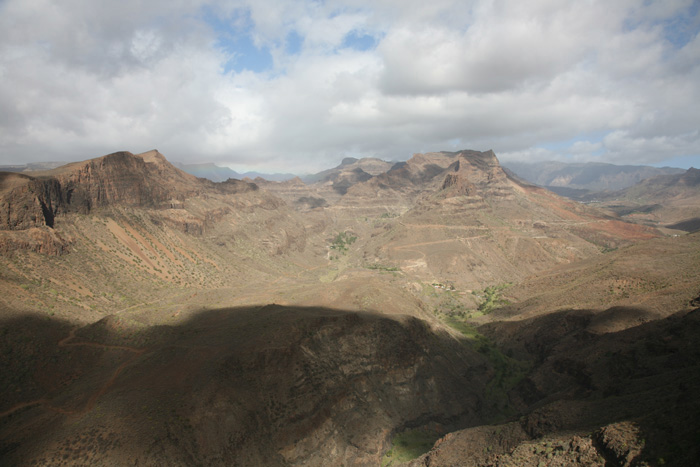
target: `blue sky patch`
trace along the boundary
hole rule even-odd
[[[699,30],[698,14],[700,9],[700,2],[693,2],[691,6],[684,12],[680,14],[670,18],[662,23],[665,38],[676,48],[679,49],[683,47],[698,34]]]
[[[678,156],[666,159],[660,162],[649,164],[656,167],[676,167],[686,169],[686,170],[691,167],[696,168],[700,168],[700,155],[688,155],[684,156]]]
[[[259,47],[255,45],[253,38],[254,25],[252,21],[248,10],[237,10],[229,17],[220,17],[213,8],[205,6],[202,10],[202,16],[206,23],[215,31],[217,38],[215,46],[226,53],[230,58],[224,65],[223,73],[236,72],[241,72],[245,70],[260,72],[272,69],[273,65],[273,59],[268,47]]]
[[[353,30],[345,36],[343,41],[342,48],[351,48],[355,50],[362,51],[366,51],[372,49],[376,46],[378,42],[374,36],[360,32],[362,31]]]
[[[582,134],[567,140],[549,142],[538,145],[537,147],[564,155],[568,154],[569,148],[574,144],[578,142],[588,142],[592,144],[600,143],[608,132],[597,132],[586,134]],[[601,148],[590,154],[594,156],[602,155],[605,150],[603,146]]]
[[[304,39],[296,31],[292,31],[288,33],[285,42],[285,50],[287,54],[292,55],[297,55],[300,53]]]
[[[233,56],[224,64],[224,72],[227,73],[231,71],[240,72],[247,70],[255,72],[262,72],[272,69],[273,65],[273,59],[269,49],[265,47],[260,48],[256,47],[250,35],[242,35],[229,40],[220,40],[218,45]]]

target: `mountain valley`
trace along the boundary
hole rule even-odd
[[[690,465],[698,456],[700,401],[700,233],[689,222],[699,217],[696,170],[651,178],[597,202],[579,203],[522,180],[502,168],[493,150],[422,153],[396,165],[375,159],[346,159],[337,167],[303,180],[269,181],[261,178],[215,182],[182,172],[155,150],[136,155],[125,151],[42,171],[0,173],[0,314],[1,352],[0,457],[3,465],[400,465],[429,466]],[[653,218],[619,208],[622,199],[637,203]]]

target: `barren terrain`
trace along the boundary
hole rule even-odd
[[[39,173],[0,174],[0,394],[0,457],[3,465],[352,465],[689,465],[697,455],[700,382],[697,309],[700,304],[700,237],[698,233],[667,236],[653,226],[627,222],[613,213],[571,201],[506,174],[492,151],[420,154],[396,166],[376,160],[350,160],[308,182],[230,181],[215,183],[180,172],[155,150],[139,155],[121,152]]]

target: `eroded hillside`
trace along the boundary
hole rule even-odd
[[[691,457],[676,453],[663,427],[678,427],[682,447],[695,436],[692,427],[681,428],[696,406],[697,354],[693,300],[700,292],[698,236],[664,237],[655,229],[622,221],[610,213],[567,200],[507,175],[492,151],[420,154],[394,166],[377,160],[349,160],[315,180],[210,182],[178,171],[157,150],[142,154],[118,153],[40,173],[0,175],[0,263],[3,403],[0,409],[0,454],[4,464],[132,464],[397,465],[434,448],[414,465],[592,465],[637,458],[637,462],[681,462]],[[622,454],[615,443],[637,444],[647,435],[651,444]],[[658,425],[643,407],[654,402],[665,415]]]
[[[627,220],[637,223],[679,231],[692,232],[700,229],[700,169],[691,168],[683,173],[677,174],[661,175],[644,180],[635,185],[620,191],[609,193],[594,193],[585,197],[591,204],[611,210]]]

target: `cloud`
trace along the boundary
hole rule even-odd
[[[140,151],[156,147],[172,160],[216,162],[242,168],[282,171],[316,171],[338,163],[346,155],[405,159],[415,152],[469,148],[495,150],[502,159],[551,158],[653,164],[682,155],[700,157],[698,133],[700,90],[700,17],[697,3],[689,0],[602,2],[553,1],[363,0],[300,1],[202,0],[95,2],[84,0],[5,0],[0,6],[0,164],[55,159],[85,159],[121,149]],[[255,63],[257,52],[266,59]]]
[[[666,159],[670,153],[681,157],[700,153],[700,131],[696,130],[688,133],[652,136],[642,135],[636,135],[624,130],[618,130],[608,135],[603,141],[609,155],[614,157],[619,155],[641,164],[657,163]]]

